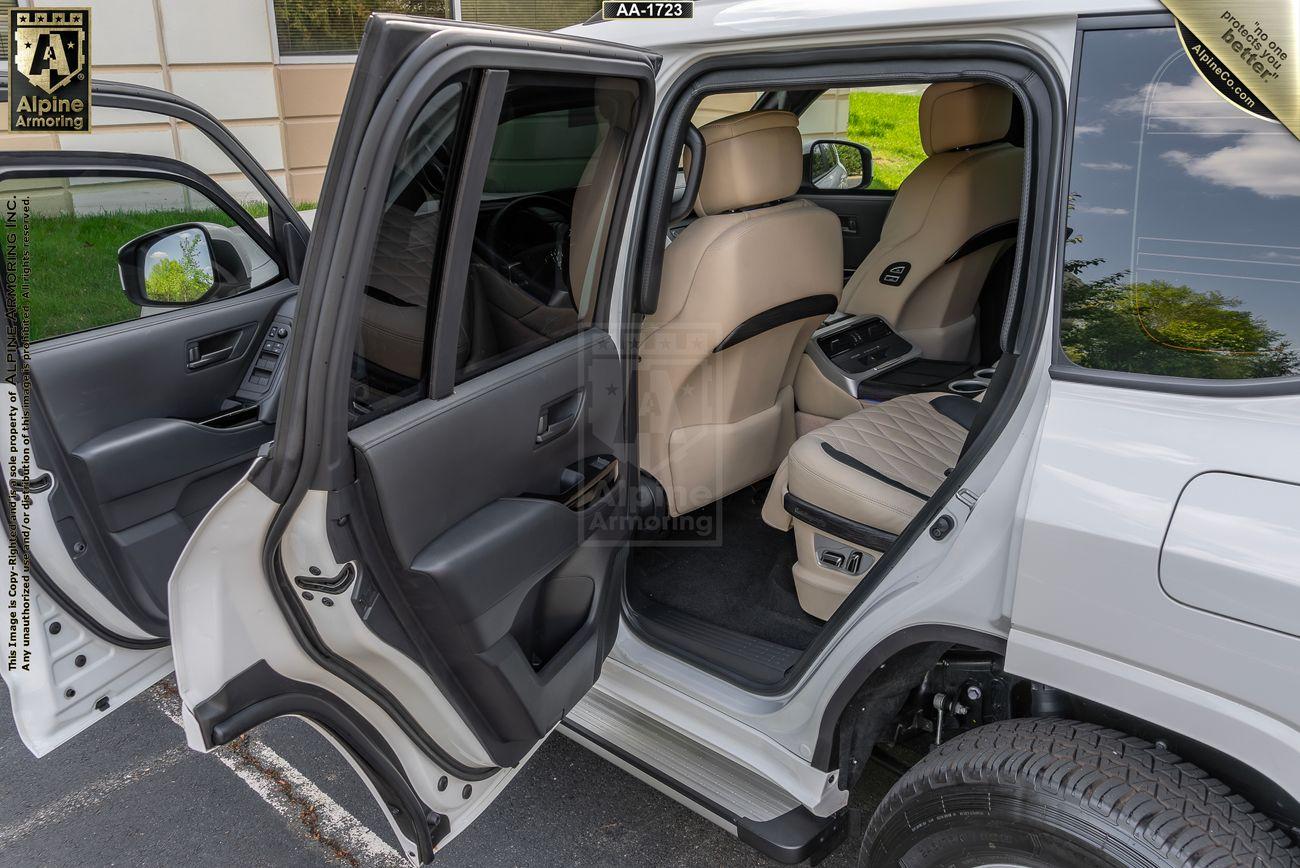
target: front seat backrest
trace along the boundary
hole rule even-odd
[[[797,192],[802,178],[802,148],[795,115],[781,111],[751,111],[720,119],[701,128],[706,148],[696,212],[699,216],[665,250],[658,310],[644,321],[639,349],[639,465],[664,485],[670,514],[679,516],[773,474],[794,439],[792,385],[796,364],[814,328],[837,307],[842,281],[842,244],[838,217],[806,201],[786,200]]]
[[[947,82],[930,85],[922,95],[919,111],[920,139],[927,158],[906,178],[898,190],[877,244],[846,284],[841,310],[854,314],[876,314],[885,318],[927,358],[974,362],[977,300],[997,254],[1013,243],[1020,212],[1023,150],[1005,142],[1012,115],[1012,93],[998,85],[973,82]]]

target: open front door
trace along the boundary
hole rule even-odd
[[[208,750],[275,716],[299,715],[318,727],[370,782],[410,855],[423,862],[487,806],[539,743],[592,686],[614,638],[627,541],[624,403],[627,363],[616,348],[608,318],[612,300],[625,292],[613,265],[652,105],[654,58],[625,48],[537,33],[377,15],[367,26],[312,236],[274,448],[208,515],[191,540],[170,582],[171,626],[188,740]]]
[[[171,670],[166,583],[194,527],[221,495],[243,476],[274,431],[276,396],[283,372],[277,356],[262,350],[271,333],[291,329],[296,269],[308,231],[276,185],[216,120],[184,100],[148,87],[96,82],[93,134],[0,133],[0,199],[5,206],[5,267],[0,273],[6,314],[0,322],[7,353],[3,391],[9,425],[0,483],[5,493],[0,528],[11,554],[6,604],[4,677],[19,735],[38,757],[100,720]],[[124,151],[172,139],[174,128],[204,156],[194,162]]]

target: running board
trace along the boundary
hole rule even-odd
[[[828,817],[818,817],[774,783],[595,688],[568,715],[559,729],[567,736],[733,834],[768,857],[787,865],[809,860],[814,865],[840,845],[847,829],[847,809]]]

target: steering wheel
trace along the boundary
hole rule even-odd
[[[570,206],[555,197],[542,194],[530,194],[511,201],[495,213],[486,227],[482,252],[502,275],[544,304],[554,307],[573,305],[567,274],[567,259],[570,237]],[[526,227],[525,219],[535,227],[532,232]],[[532,239],[532,243],[520,243],[520,238]]]

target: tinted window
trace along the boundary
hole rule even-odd
[[[351,405],[354,424],[415,400],[422,394],[421,384],[427,382],[426,341],[430,311],[435,303],[442,253],[443,206],[452,167],[464,87],[457,82],[439,90],[422,109],[404,141],[389,182],[385,209],[380,219],[373,260],[363,296],[361,319],[353,362]]]
[[[1070,235],[1066,247],[1061,336],[1064,352],[1080,366],[1136,373],[1219,379],[1268,378],[1300,373],[1300,358],[1295,347],[1300,325],[1300,142],[1281,126],[1255,118],[1227,102],[1200,79],[1171,28],[1088,32],[1084,36],[1070,182]]]
[[[628,80],[511,73],[495,130],[471,250],[455,358],[458,383],[590,327],[594,317],[604,258],[637,99],[636,85]],[[393,172],[365,294],[353,370],[352,407],[353,425],[413,401],[426,394],[432,353],[427,343],[432,311],[437,305],[447,222],[455,208],[444,198],[456,173],[457,131],[465,88],[457,84],[440,91],[421,112],[406,140]]]
[[[512,74],[495,134],[475,236],[466,295],[461,344],[457,348],[457,382],[465,380],[587,328],[594,315],[603,260],[638,95],[634,83],[620,79]]]

